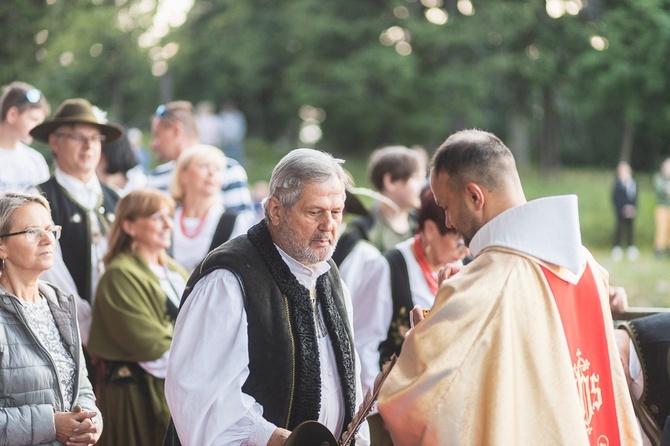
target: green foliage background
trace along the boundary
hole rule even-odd
[[[0,4],[1,83],[18,79],[33,83],[43,90],[54,106],[69,97],[85,97],[109,112],[110,119],[147,130],[150,116],[158,104],[177,99],[214,101],[235,100],[248,117],[251,136],[279,146],[297,146],[301,123],[297,110],[307,104],[324,110],[322,149],[350,154],[365,154],[384,144],[436,146],[450,133],[468,126],[494,131],[514,150],[521,165],[538,165],[545,171],[555,171],[563,165],[613,167],[619,158],[630,159],[636,170],[653,171],[668,150],[670,107],[670,58],[670,0],[590,0],[578,14],[549,18],[543,0],[472,0],[474,15],[464,15],[458,8],[458,0],[434,0],[448,16],[447,24],[437,25],[426,20],[427,3],[416,0],[340,0],[331,3],[320,0],[269,1],[195,0],[184,24],[170,28],[145,49],[138,45],[152,28],[157,9],[167,1],[137,0],[6,0]],[[380,36],[391,27],[401,28],[412,52],[404,56],[380,42]],[[606,39],[607,49],[598,52],[589,42],[594,35]],[[158,62],[167,64],[167,73],[152,72]],[[167,48],[179,48],[168,56]]]

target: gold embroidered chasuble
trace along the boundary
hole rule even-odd
[[[417,326],[406,340],[397,363],[382,388],[378,406],[396,446],[413,445],[589,445],[584,408],[591,404],[578,389],[575,371],[554,297],[542,271],[542,266],[562,278],[576,284],[585,268],[578,275],[509,248],[489,247],[459,273],[442,284],[433,307],[426,320]],[[636,423],[614,339],[609,304],[607,272],[584,250],[597,286],[606,333],[606,348],[609,353],[612,385],[620,438],[613,442],[628,445],[641,444]],[[594,393],[599,390],[594,382]]]

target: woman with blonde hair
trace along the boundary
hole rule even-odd
[[[177,160],[175,170],[170,187],[170,191],[177,204],[175,215],[176,226],[174,231],[173,250],[174,258],[191,272],[209,251],[230,239],[243,234],[255,223],[255,214],[245,211],[238,212],[227,210],[222,200],[221,188],[224,178],[226,159],[222,151],[211,145],[196,145],[184,151]]]
[[[2,350],[0,357],[0,393],[2,400],[0,411],[0,445],[35,445],[39,444],[83,446],[96,443],[102,429],[102,422],[87,374],[76,317],[74,297],[39,278],[42,273],[52,267],[56,242],[59,238],[61,228],[53,223],[49,204],[43,196],[19,193],[8,193],[0,197],[0,343]]]
[[[177,310],[187,277],[186,271],[173,259],[168,256],[167,251],[171,244],[173,200],[160,191],[151,189],[139,189],[128,194],[119,201],[115,211],[116,218],[110,230],[108,251],[104,258],[106,269],[98,284],[88,347],[89,351],[98,357],[103,366],[96,389],[108,426],[100,440],[100,444],[107,445],[144,446],[161,445],[169,418],[169,411],[163,392],[165,376]]]

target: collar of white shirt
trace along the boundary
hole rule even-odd
[[[82,206],[89,210],[93,210],[99,202],[102,195],[102,190],[99,179],[94,175],[89,181],[85,183],[78,179],[64,172],[57,167],[56,168],[54,174],[56,181]]]
[[[317,264],[312,268],[304,265],[291,257],[277,245],[275,244],[276,247],[283,260],[300,283],[310,291],[316,279],[330,269],[329,263],[325,261]]]
[[[579,273],[585,261],[580,232],[577,199],[577,195],[566,195],[538,199],[510,209],[493,218],[476,233],[470,244],[471,253],[476,256],[484,249],[491,246],[497,246],[509,248],[528,254],[548,263],[563,267],[576,274]]]

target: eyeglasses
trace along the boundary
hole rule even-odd
[[[170,214],[166,214],[161,211],[159,211],[149,216],[145,217],[149,219],[153,222],[160,223],[164,223],[171,224],[173,221],[173,216]]]
[[[48,229],[36,228],[29,228],[23,231],[0,235],[0,238],[4,238],[19,235],[24,234],[27,240],[32,243],[42,240],[45,234],[50,234],[54,240],[59,240],[61,236],[62,226],[56,225]]]
[[[85,142],[91,144],[99,142],[101,143],[105,141],[106,137],[105,135],[99,134],[87,136],[80,134],[60,133],[56,133],[56,136],[69,138],[79,144],[83,144]]]

